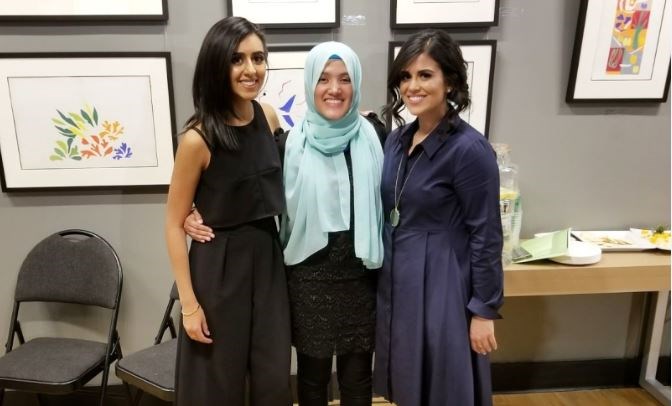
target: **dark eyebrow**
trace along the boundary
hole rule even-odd
[[[252,53],[252,56],[259,56],[259,55],[263,56],[266,54],[262,51],[256,51]],[[244,56],[244,54],[245,53],[241,52],[234,51],[232,55],[232,57],[235,56]]]

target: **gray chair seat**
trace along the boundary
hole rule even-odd
[[[19,346],[0,359],[0,386],[20,390],[30,390],[34,384],[46,384],[49,388],[42,388],[41,393],[67,393],[76,390],[86,375],[94,376],[100,371],[105,359],[106,343],[102,343],[78,339],[48,337],[33,339]]]
[[[146,392],[149,392],[163,400],[168,401],[173,400],[174,385],[175,377],[175,364],[177,349],[177,339],[171,339],[171,340],[149,347],[122,358],[117,364],[116,369],[116,373],[119,378],[137,387]]]
[[[117,375],[124,384],[129,402],[134,406],[138,406],[144,394],[147,393],[165,401],[172,402],[174,398],[174,390],[177,348],[177,334],[174,322],[171,314],[174,304],[179,298],[175,283],[173,283],[168,303],[152,346],[136,352],[118,362],[115,369]],[[171,339],[162,343],[166,330],[169,331]],[[132,393],[131,385],[137,389],[134,397]]]

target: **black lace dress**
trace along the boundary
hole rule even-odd
[[[375,341],[376,293],[377,271],[365,269],[361,260],[355,257],[354,242],[354,215],[351,215],[350,230],[330,233],[327,246],[314,254],[301,263],[287,268],[287,272],[292,322],[292,343],[296,348],[297,352],[319,358],[358,352],[373,352]],[[352,167],[349,151],[345,150],[345,156],[349,172],[352,197]],[[353,209],[351,198],[351,214]]]

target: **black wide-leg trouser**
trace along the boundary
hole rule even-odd
[[[192,242],[189,255],[192,282],[196,296],[204,311],[213,343],[203,344],[191,340],[182,328],[179,335],[176,378],[176,406],[243,406],[245,401],[246,376],[249,380],[249,397],[251,406],[286,406],[292,404],[289,380],[290,370],[290,319],[285,272],[275,224],[271,217],[231,229],[215,230],[215,238],[209,243]]]

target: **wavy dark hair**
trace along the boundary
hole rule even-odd
[[[404,125],[405,121],[399,113],[404,105],[400,93],[400,84],[407,66],[419,55],[426,52],[440,66],[445,80],[452,90],[448,94],[446,100],[449,115],[453,117],[468,107],[470,103],[469,90],[467,79],[467,67],[458,44],[444,31],[432,29],[425,29],[411,36],[402,46],[391,66],[388,75],[387,88],[390,102],[383,109],[383,115],[389,121],[393,119],[398,126]]]
[[[213,25],[207,33],[204,39],[197,59],[192,86],[192,93],[195,112],[185,123],[185,128],[189,129],[201,124],[206,142],[211,149],[218,145],[226,150],[237,151],[240,147],[235,129],[225,124],[230,118],[237,118],[233,104],[234,97],[231,82],[232,58],[241,41],[250,34],[256,34],[263,43],[264,53],[268,54],[265,38],[260,28],[243,17],[225,17]]]

